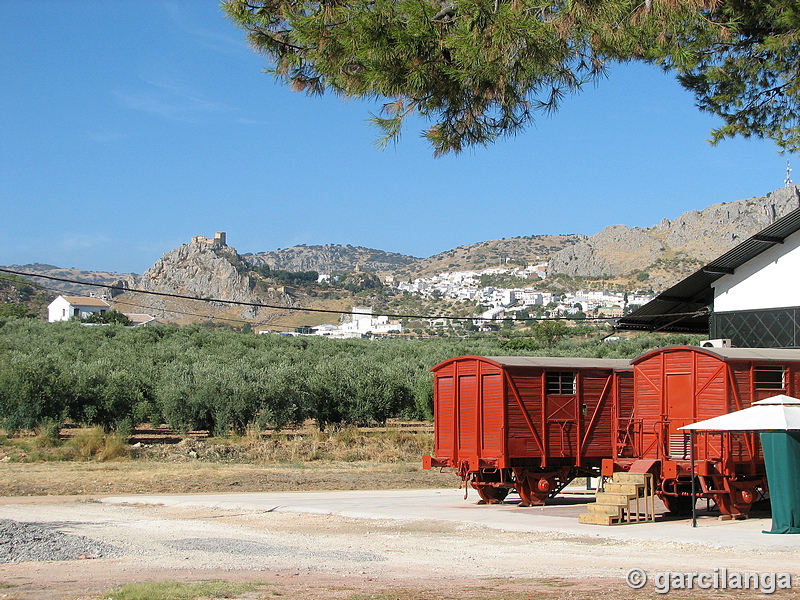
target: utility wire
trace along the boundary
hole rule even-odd
[[[94,283],[42,274],[29,273],[0,267],[0,272],[22,276],[40,278],[67,283],[104,288],[121,293],[137,293],[177,299],[191,300],[210,303],[218,303],[257,308],[267,308],[281,310],[335,314],[345,314],[340,310],[298,307],[212,298],[202,298],[180,294],[128,288],[107,284]],[[455,321],[492,321],[494,318],[477,316],[463,317],[437,315],[392,314],[384,313],[384,316],[397,319],[419,319],[426,320],[445,319]],[[538,321],[546,320],[606,322],[615,321],[619,317],[562,317],[550,317],[534,318]],[[661,315],[646,315],[650,318],[664,316],[679,317],[700,316],[708,312],[704,309],[683,313],[672,313]],[[503,317],[503,321],[523,322],[531,320],[530,318],[512,317]]]
[[[264,321],[254,321],[229,317],[225,317],[195,312],[184,311],[162,307],[158,307],[140,303],[127,299],[118,299],[113,300],[115,303],[125,305],[133,308],[149,310],[194,317],[205,318],[212,320],[223,321],[228,321],[243,324],[249,324],[257,326],[266,325],[288,329],[293,329],[293,326],[279,324],[268,320]],[[44,291],[58,293],[62,293],[64,290],[51,286],[47,286],[35,281],[26,281],[27,284]],[[4,281],[13,282],[14,280],[7,276],[0,275],[0,281]]]
[[[145,304],[137,303],[127,299],[115,299],[114,303],[124,305],[139,309],[158,311],[174,314],[189,316],[206,318],[210,320],[216,320],[227,321],[235,323],[255,325],[255,326],[268,325],[272,327],[279,327],[290,328],[292,327],[269,322],[271,321],[252,321],[245,319],[218,316],[196,312],[183,311],[175,309],[171,309],[160,307],[150,306]]]

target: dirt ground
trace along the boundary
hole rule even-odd
[[[344,515],[284,512],[268,505],[262,510],[144,504],[145,495],[130,495],[125,503],[108,503],[103,496],[16,496],[0,498],[0,517],[45,525],[66,533],[87,536],[124,549],[122,557],[0,564],[0,598],[7,600],[103,600],[115,586],[146,581],[192,581],[216,579],[259,582],[258,591],[235,596],[241,600],[286,597],[301,600],[505,600],[597,598],[629,600],[660,596],[651,586],[639,591],[625,584],[625,572],[635,566],[648,572],[710,570],[723,567],[745,571],[791,571],[800,583],[800,549],[773,551],[764,548],[719,546],[672,541],[667,533],[663,541],[606,537],[602,527],[577,535],[571,527],[581,506],[568,502],[532,509],[504,508],[521,518],[536,519],[538,515],[570,524],[570,528],[549,527],[539,531],[514,531],[460,522],[405,517],[400,508],[394,518],[356,518]],[[695,590],[672,590],[668,596],[680,598],[753,598],[765,596],[759,591]],[[447,478],[450,489],[441,492],[456,509],[488,513],[498,507],[475,505],[475,497],[465,501],[447,474],[435,474]],[[71,483],[88,474],[98,482],[106,480],[102,471],[61,464]],[[386,486],[392,479],[388,471],[374,466],[355,477],[365,485],[376,474]],[[243,465],[217,466],[218,482],[251,471]],[[26,475],[32,487],[38,469],[43,469],[48,479],[55,479],[58,466],[26,465],[34,470]],[[389,493],[363,492],[365,502],[382,503]],[[122,481],[137,470],[127,464],[113,478]],[[0,470],[5,478],[23,473],[2,464]],[[791,590],[775,592],[780,597],[799,597]],[[166,469],[150,476],[170,480]],[[320,470],[317,482],[332,471]],[[343,467],[339,478],[353,471]]]
[[[624,573],[634,565],[649,572],[724,567],[761,571],[792,569],[800,590],[800,549],[780,552],[699,544],[612,539],[599,532],[578,535],[554,528],[523,532],[429,518],[407,518],[400,513],[384,519],[356,518],[335,514],[145,505],[135,495],[315,491],[362,490],[368,500],[372,490],[447,490],[455,502],[474,509],[476,497],[464,502],[455,474],[424,471],[418,460],[383,462],[318,460],[264,464],[194,459],[191,447],[169,460],[138,459],[103,462],[17,462],[0,460],[0,518],[45,525],[70,534],[87,536],[125,549],[119,557],[50,562],[0,563],[0,600],[103,600],[114,586],[147,581],[192,581],[216,579],[259,582],[259,590],[235,597],[241,600],[286,597],[299,600],[498,600],[637,599],[662,596],[652,586],[636,591],[625,584]],[[761,598],[762,592],[697,590],[672,590],[668,596],[680,598]],[[577,507],[554,505],[533,511],[573,524]],[[133,504],[107,505],[105,496],[132,495]],[[794,590],[775,592],[780,597],[800,597]]]
[[[102,600],[114,586],[141,581],[191,581],[215,579],[260,582],[259,592],[237,596],[242,599],[287,597],[300,600],[340,599],[345,600],[521,600],[525,599],[560,600],[588,598],[631,600],[654,596],[652,589],[636,591],[624,584],[624,572],[635,565],[651,573],[659,569],[688,570],[715,565],[763,571],[785,566],[786,559],[798,558],[775,553],[702,547],[670,542],[622,541],[593,536],[573,536],[557,532],[520,533],[440,521],[355,519],[337,515],[302,514],[133,505],[107,505],[85,497],[15,498],[0,499],[0,508],[6,518],[58,524],[63,531],[89,536],[125,547],[125,557],[51,562],[30,562],[0,565],[0,597],[10,600],[58,599],[71,600]],[[671,591],[670,597],[762,598],[761,592],[702,592]],[[234,544],[244,542],[246,551],[237,551]],[[783,597],[795,597],[794,592],[778,592]]]
[[[456,476],[423,470],[421,455],[429,451],[433,440],[432,427],[429,423],[396,421],[385,427],[348,428],[322,434],[310,423],[284,433],[266,432],[257,438],[245,438],[233,441],[210,439],[207,432],[178,433],[163,426],[158,428],[139,425],[126,440],[125,459],[98,461],[94,454],[86,460],[57,460],[59,451],[80,433],[88,430],[75,427],[63,427],[59,434],[61,446],[39,452],[50,457],[45,460],[31,460],[32,449],[0,441],[0,496],[89,495],[93,494],[255,492],[306,490],[349,490],[422,489],[453,486]],[[347,459],[336,459],[340,456],[354,456]]]

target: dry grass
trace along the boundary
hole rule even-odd
[[[336,461],[402,462],[413,460],[433,451],[433,429],[429,423],[393,423],[386,426],[361,428],[349,426],[321,431],[309,422],[295,429],[280,431],[251,431],[242,436],[209,437],[208,432],[190,432],[182,434],[164,427],[153,428],[142,425],[126,437],[116,433],[106,433],[100,427],[86,428],[67,427],[59,429],[48,427],[11,437],[0,429],[0,462],[85,461],[108,461],[128,458],[171,461],[200,459],[215,461],[256,463],[261,464]]]
[[[106,434],[100,426],[80,431],[65,445],[72,448],[80,459],[104,461],[126,458],[129,453],[126,438],[118,434]]]
[[[58,461],[106,461],[122,459],[130,457],[130,450],[125,437],[115,433],[106,433],[102,428],[97,427],[75,430],[71,436],[62,436],[59,431],[46,426],[35,432],[12,437],[0,431],[0,462],[35,462]]]
[[[204,432],[193,432],[184,436],[164,428],[154,429],[138,428],[128,441],[117,435],[104,433],[101,429],[62,429],[58,435],[44,432],[11,438],[0,436],[0,496],[129,494],[134,493],[181,493],[316,490],[396,489],[456,487],[459,481],[455,475],[426,471],[421,468],[421,456],[431,452],[433,443],[432,427],[428,424],[396,424],[381,428],[363,428],[349,427],[323,432],[309,425],[287,432],[251,433],[242,437],[211,438]]]
[[[337,463],[318,461],[312,464],[304,463],[267,466],[263,465],[211,462],[198,460],[179,463],[143,460],[129,460],[116,462],[65,462],[7,463],[0,465],[0,496],[91,495],[106,495],[148,493],[199,493],[340,490],[455,488],[460,481],[454,474],[423,470],[419,462],[382,464],[370,462]]]
[[[217,580],[210,581],[186,582],[169,581],[165,582],[148,582],[125,585],[110,591],[103,597],[107,600],[192,600],[226,598],[243,598],[245,593],[249,598],[263,598],[268,597],[267,593],[255,595],[248,593],[265,586],[249,582],[232,582]]]
[[[192,459],[263,464],[287,463],[292,464],[320,461],[345,462],[366,461],[380,463],[392,463],[419,460],[422,455],[431,453],[433,449],[433,433],[427,428],[422,431],[390,427],[366,430],[351,426],[324,432],[308,427],[295,432],[285,433],[272,432],[267,434],[253,433],[241,437],[211,438],[186,437],[176,445],[154,444],[142,444],[132,450],[135,457],[156,460],[178,460],[182,457]]]

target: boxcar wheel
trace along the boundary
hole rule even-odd
[[[503,502],[509,492],[508,488],[496,487],[489,485],[473,484],[482,500],[488,504],[498,504]]]
[[[517,482],[517,490],[521,500],[520,506],[539,506],[544,505],[546,500],[549,495],[549,486],[541,486],[539,482],[548,480],[540,480],[528,477]],[[548,487],[548,491],[542,491],[540,487]]]
[[[498,504],[503,502],[509,492],[508,487],[501,487],[492,485],[492,483],[501,483],[504,479],[504,473],[498,470],[494,471],[479,471],[475,476],[471,484],[474,489],[476,489],[483,503],[492,504]]]

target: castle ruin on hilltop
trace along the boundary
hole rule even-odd
[[[216,232],[214,238],[210,238],[200,235],[192,237],[191,242],[194,244],[199,244],[206,245],[213,248],[221,248],[227,246],[226,239],[226,232]]]

